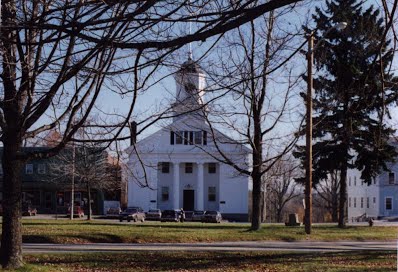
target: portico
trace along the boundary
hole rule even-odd
[[[196,163],[181,161],[172,161],[167,162],[158,162],[163,167],[158,167],[158,188],[162,188],[163,192],[168,191],[171,193],[169,198],[165,196],[160,192],[158,194],[157,203],[164,209],[178,209],[183,208],[189,210],[205,210],[205,207],[218,207],[218,192],[220,176],[218,171],[219,167],[217,162],[209,162],[201,161]],[[163,166],[168,164],[170,168],[169,170]]]

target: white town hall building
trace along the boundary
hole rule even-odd
[[[219,150],[226,154],[227,158],[241,167],[249,168],[249,149],[237,143],[217,130],[210,128],[204,116],[205,107],[203,101],[204,92],[206,81],[205,74],[190,57],[176,74],[176,99],[172,106],[174,114],[172,123],[128,148],[129,160],[127,165],[128,179],[128,206],[138,206],[146,210],[158,208],[162,210],[182,208],[187,211],[200,210],[219,210],[226,219],[248,221],[248,202],[249,180],[247,176],[241,175],[231,166],[220,162],[222,158],[216,147],[216,141]]]

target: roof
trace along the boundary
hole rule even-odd
[[[189,57],[187,61],[184,62],[181,66],[181,67],[179,71],[181,73],[204,73],[202,69],[198,63],[193,60]]]

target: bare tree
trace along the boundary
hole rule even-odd
[[[250,176],[253,183],[252,202],[252,213],[251,230],[257,230],[261,228],[261,207],[263,203],[262,184],[263,179],[281,158],[291,150],[297,138],[292,131],[296,131],[298,123],[290,122],[296,108],[293,101],[294,94],[293,90],[298,78],[292,75],[292,69],[285,65],[287,56],[291,53],[288,48],[292,38],[291,34],[286,31],[279,31],[279,26],[275,19],[280,16],[271,15],[249,23],[250,25],[239,28],[230,36],[226,35],[225,39],[227,52],[218,58],[221,62],[219,70],[209,74],[215,83],[226,91],[220,104],[217,100],[212,104],[208,113],[213,136],[218,154],[215,159],[234,167],[238,174]],[[245,165],[239,165],[223,152],[219,145],[229,140],[215,136],[215,127],[221,127],[237,140],[231,141],[251,147],[250,157],[251,169]],[[282,70],[285,75],[282,80],[279,74]],[[278,80],[280,84],[277,88],[273,83]]]
[[[203,41],[213,36],[222,34],[277,8],[301,2],[300,0],[273,0],[262,3],[252,0],[234,2],[221,0],[211,1],[187,1],[177,2],[163,1],[61,0],[21,0],[2,0],[1,5],[1,88],[0,116],[1,138],[4,148],[2,161],[4,174],[3,191],[3,201],[4,211],[2,229],[1,254],[1,265],[6,268],[16,268],[22,266],[21,203],[21,182],[20,171],[26,161],[33,158],[41,158],[54,155],[63,149],[90,114],[104,113],[98,103],[100,94],[105,93],[129,96],[131,103],[128,111],[119,121],[117,125],[109,126],[114,128],[110,137],[104,137],[103,141],[120,139],[137,103],[138,91],[149,84],[147,80],[153,72],[168,55],[187,43],[195,41]],[[41,152],[26,153],[21,149],[23,142],[36,137],[42,133],[57,126],[63,139],[51,149]],[[182,31],[189,22],[196,22],[199,26],[194,33],[188,34]],[[194,15],[186,8],[201,9],[199,14]],[[85,110],[76,118],[77,113],[87,103]],[[109,125],[103,123],[101,127],[105,128]]]
[[[276,222],[282,222],[283,218],[283,213],[286,206],[291,200],[297,197],[302,193],[298,185],[294,180],[297,175],[298,170],[297,165],[295,165],[292,157],[288,156],[285,158],[281,158],[266,174],[263,178],[264,182],[263,185],[266,189],[265,192],[266,202],[268,206],[267,210],[271,212],[270,216],[275,218]]]
[[[315,188],[316,192],[319,197],[314,199],[314,206],[319,207],[324,207],[330,214],[333,222],[338,222],[338,212],[340,184],[339,179],[339,175],[340,177],[339,171],[336,170],[328,175],[328,178],[321,181],[317,184]]]
[[[82,145],[83,146],[69,147],[65,149],[52,158],[49,167],[51,170],[48,181],[62,187],[69,187],[74,186],[74,188],[86,191],[87,193],[88,220],[92,220],[92,189],[113,192],[121,189],[121,183],[119,172],[121,171],[120,167],[109,160],[109,156],[107,152],[103,151],[103,147],[98,147]],[[74,203],[73,195],[72,194],[70,206],[73,209]],[[71,218],[73,218],[73,211],[71,209]],[[73,179],[73,185],[71,182]]]

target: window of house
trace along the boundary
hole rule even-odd
[[[356,208],[356,198],[354,196],[353,203],[354,208]]]
[[[185,173],[192,173],[193,171],[193,164],[191,163],[185,163]]]
[[[370,204],[369,197],[367,197],[366,205],[369,210]]]
[[[169,199],[169,187],[162,187],[161,190],[161,197],[162,201],[168,201]]]
[[[390,172],[388,176],[388,183],[390,184],[394,184],[395,182],[395,173],[394,172]]]
[[[349,178],[349,186],[351,186],[351,175]]]
[[[170,171],[170,163],[168,162],[163,162],[159,163],[161,164],[161,172],[164,173],[169,173]]]
[[[44,164],[38,164],[38,173],[41,174],[45,174],[46,170],[46,165]]]
[[[363,208],[364,200],[362,196],[361,199],[361,208]]]
[[[179,131],[177,132],[176,133],[176,137],[175,142],[178,146],[179,145],[183,144],[183,131]]]
[[[354,176],[354,186],[356,186],[356,180],[357,182],[356,176]]]
[[[349,197],[348,200],[348,206],[351,207],[351,197]]]
[[[373,197],[373,204],[376,204],[376,197]]]
[[[64,194],[66,193],[62,192],[57,192],[56,198],[57,204],[57,206],[64,206],[65,202],[65,196]]]
[[[40,191],[26,191],[22,193],[22,201],[26,203],[28,203],[34,206],[40,206],[41,199],[40,198]]]
[[[25,169],[25,173],[28,174],[33,174],[33,164],[26,164]]]
[[[189,132],[188,131],[184,131],[183,134],[184,141],[184,145],[188,145],[189,143]]]
[[[376,178],[374,178],[373,181],[374,184],[376,184]]]
[[[388,210],[392,210],[392,199],[391,197],[387,197],[385,200],[385,209]]]
[[[209,163],[208,166],[208,173],[214,174],[215,172],[216,174],[216,163]]]
[[[216,187],[208,187],[208,201],[216,201]]]
[[[194,134],[194,144],[199,145],[203,144],[202,143],[202,131],[195,131]]]
[[[207,131],[203,131],[203,145],[207,145]]]
[[[172,130],[170,133],[170,144],[173,145],[174,145],[174,140],[175,134]]]

